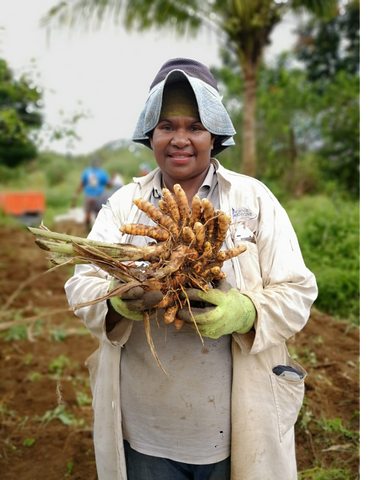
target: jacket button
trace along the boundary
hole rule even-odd
[[[112,404],[112,409],[115,409],[115,402],[113,399]]]

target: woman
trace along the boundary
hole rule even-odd
[[[191,300],[200,299],[213,307],[193,310],[194,316],[204,340],[203,346],[194,328],[187,323],[178,332],[174,327],[158,328],[156,322],[151,322],[153,342],[159,358],[168,375],[162,372],[152,356],[145,336],[141,310],[159,303],[161,296],[144,295],[133,305],[137,292],[79,309],[76,313],[91,332],[100,339],[100,348],[88,360],[93,394],[95,451],[99,478],[105,480],[176,479],[232,480],[297,479],[294,443],[294,426],[303,399],[305,370],[288,356],[285,341],[304,327],[317,294],[315,278],[304,264],[295,234],[286,213],[269,190],[258,180],[226,170],[214,157],[233,143],[234,128],[220,98],[215,80],[207,67],[193,60],[173,59],[164,64],[152,83],[146,104],[137,124],[133,139],[153,150],[159,168],[117,191],[100,212],[89,238],[114,243],[120,242],[146,246],[148,238],[120,234],[120,227],[126,223],[152,223],[133,203],[133,198],[142,197],[157,206],[164,186],[172,191],[176,182],[183,187],[190,203],[194,195],[209,199],[213,206],[231,215],[232,221],[223,248],[246,244],[247,251],[224,263],[225,280],[207,293],[192,289],[186,292]],[[104,272],[88,266],[77,266],[74,277],[67,282],[66,290],[70,306],[104,295],[111,287],[112,278]],[[178,316],[189,321],[190,312],[180,309]]]

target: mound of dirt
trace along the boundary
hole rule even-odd
[[[0,242],[0,379],[0,464],[1,478],[5,480],[65,479],[92,480],[97,479],[91,428],[92,417],[91,396],[85,360],[97,347],[97,340],[88,333],[77,317],[67,311],[68,306],[63,287],[66,280],[72,273],[72,267],[61,267],[53,272],[45,273],[49,266],[45,258],[45,253],[35,246],[33,237],[25,228],[3,227]],[[359,328],[313,310],[305,328],[288,342],[289,351],[307,370],[305,402],[296,426],[297,461],[301,479],[313,479],[313,475],[325,470],[345,471],[347,479],[358,479],[359,459],[358,449],[359,413]],[[59,225],[52,229],[82,237],[87,235],[80,225]],[[5,322],[19,322],[11,328],[4,329]],[[21,321],[32,318],[23,325]]]

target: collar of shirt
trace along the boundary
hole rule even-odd
[[[210,167],[204,180],[202,184],[197,193],[200,199],[208,198],[209,194],[214,190],[217,185],[217,181],[216,170],[213,164],[211,163]],[[154,175],[153,190],[153,198],[163,198],[162,192],[163,184],[162,175],[162,171],[160,170]]]

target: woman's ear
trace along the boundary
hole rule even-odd
[[[150,136],[149,140],[152,151],[153,149],[153,138],[151,137]]]
[[[214,143],[216,138],[215,136],[211,134],[211,151],[214,147]]]

